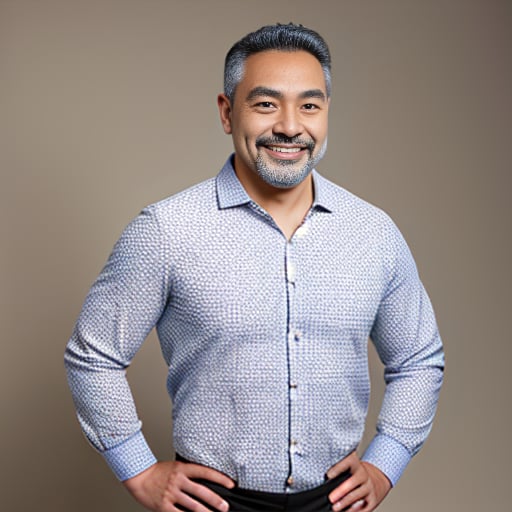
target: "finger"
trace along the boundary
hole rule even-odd
[[[361,463],[360,462],[356,452],[353,452],[347,456],[340,461],[329,469],[326,474],[327,478],[330,479],[334,478],[340,474],[347,471],[351,470]]]
[[[185,492],[181,492],[177,497],[175,505],[178,505],[184,507],[184,509],[193,512],[211,512],[211,510],[194,498],[200,496],[193,496],[189,495]],[[209,502],[208,505],[211,505],[215,510],[219,510],[221,512],[228,512],[229,507],[228,503],[221,499],[218,495],[214,495],[218,497],[217,506]],[[175,510],[181,510],[180,508]]]
[[[367,483],[368,479],[367,475],[365,471],[356,470],[356,471],[351,477],[344,481],[332,491],[329,495],[329,499],[332,503],[336,502],[340,500],[351,492]]]
[[[183,463],[183,472],[188,478],[193,479],[201,479],[210,481],[218,484],[230,489],[235,486],[235,482],[230,478],[226,475],[214,469],[204,466],[198,464],[190,463]]]
[[[343,498],[335,502],[332,507],[335,512],[346,510],[352,512],[352,511],[363,510],[366,504],[366,499],[369,494],[368,489],[362,486],[363,487],[359,487],[343,497]]]
[[[362,510],[364,509],[366,505],[366,501],[364,499],[360,499],[350,506],[350,511],[357,511]]]
[[[204,503],[222,512],[226,512],[229,508],[229,504],[219,495],[204,485],[192,481],[188,481],[183,487],[183,491],[188,495],[192,497],[200,500]]]

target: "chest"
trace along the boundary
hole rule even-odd
[[[256,332],[261,336],[276,336],[276,329],[286,333],[286,325],[292,316],[295,323],[310,327],[321,323],[322,332],[334,339],[341,337],[367,337],[372,325],[386,285],[386,272],[381,258],[370,240],[353,232],[345,233],[343,229],[334,232],[320,224],[310,223],[288,242],[277,229],[227,229],[210,230],[202,243],[184,244],[170,262],[170,281],[168,305],[168,315],[193,327],[195,331],[214,332],[222,336],[233,336]]]

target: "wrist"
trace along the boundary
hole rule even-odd
[[[129,492],[134,493],[142,487],[143,483],[147,478],[151,476],[151,474],[155,468],[157,463],[153,464],[153,465],[134,476],[127,479],[121,482]]]
[[[382,434],[377,434],[367,448],[361,460],[370,463],[381,471],[389,480],[392,486],[395,486],[411,459],[409,451],[400,443],[389,436]]]
[[[392,487],[392,484],[389,478],[376,466],[369,462],[362,461],[361,463],[365,468],[369,476],[372,481],[379,499],[382,499],[388,494]]]

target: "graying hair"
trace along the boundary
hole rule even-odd
[[[331,96],[331,59],[329,49],[324,39],[316,32],[301,25],[290,23],[265,26],[254,32],[248,34],[232,46],[225,58],[224,75],[224,93],[232,103],[238,83],[243,79],[245,61],[250,55],[268,50],[289,51],[306,51],[313,55],[319,62],[322,68],[326,85],[327,97]]]

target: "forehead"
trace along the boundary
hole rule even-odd
[[[244,75],[237,88],[243,89],[246,93],[255,87],[268,87],[286,93],[299,93],[305,90],[320,89],[327,95],[325,80],[322,68],[318,60],[311,53],[304,51],[277,51],[271,50],[253,54],[246,59],[244,69]]]

